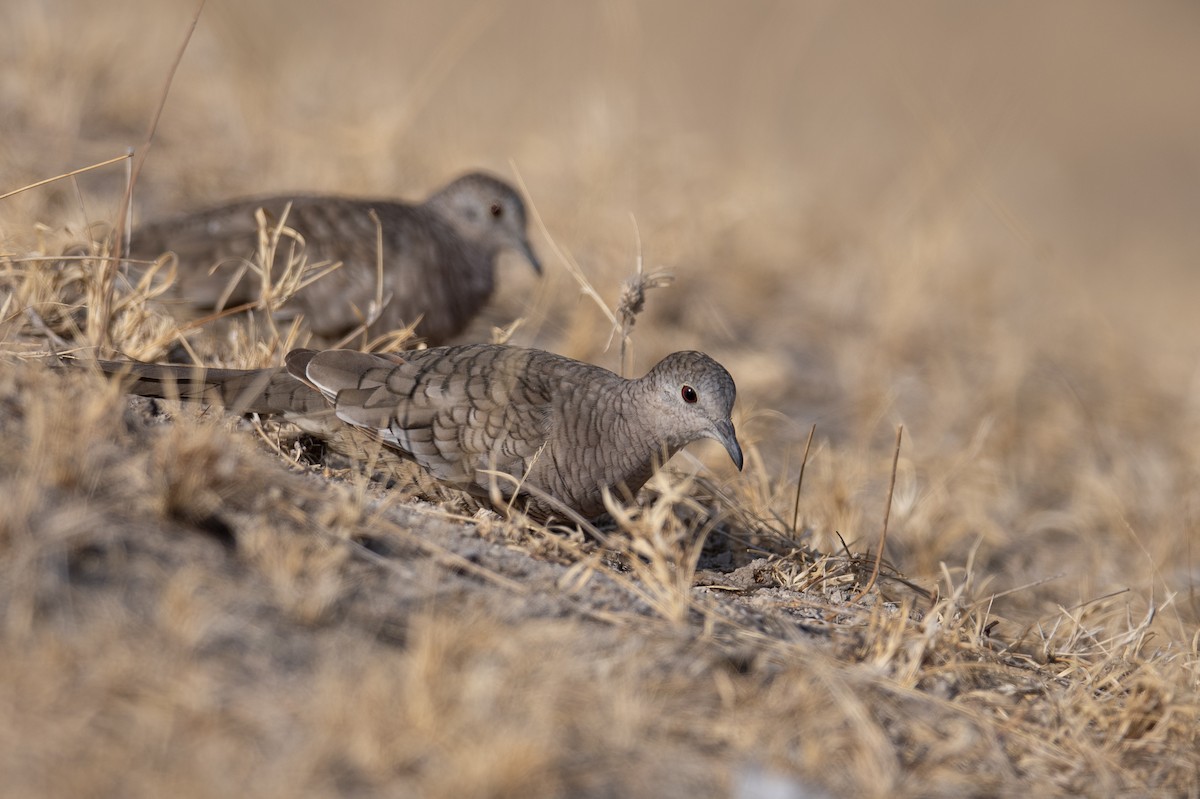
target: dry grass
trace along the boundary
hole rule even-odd
[[[803,5],[750,15],[725,5],[444,4],[431,8],[210,3],[185,54],[133,200],[136,213],[153,215],[231,196],[291,188],[412,196],[467,168],[518,169],[538,213],[547,277],[502,268],[503,291],[469,338],[505,337],[636,372],[674,348],[706,349],[737,379],[746,472],[734,476],[718,447],[696,446],[601,527],[549,529],[472,511],[413,485],[384,490],[365,472],[314,458],[283,429],[173,405],[132,402],[88,372],[53,368],[45,356],[89,346],[125,179],[121,161],[0,199],[0,428],[7,456],[0,465],[0,778],[14,795],[730,796],[768,772],[801,789],[856,796],[1200,796],[1200,622],[1196,274],[1200,114],[1177,98],[1193,94],[1195,9],[1159,5],[1157,17],[1117,5],[859,11]],[[67,0],[0,9],[0,194],[112,157],[141,138],[192,10],[187,5],[118,3],[103,12]],[[113,348],[155,359],[185,338],[198,361],[247,366],[276,362],[300,335],[263,315],[321,270],[282,226],[264,230],[263,251],[287,246],[295,269],[265,292],[253,321],[173,320],[156,301],[154,285],[120,286],[106,319]],[[884,560],[874,558],[883,518],[890,509]],[[905,441],[891,473],[897,425]]]

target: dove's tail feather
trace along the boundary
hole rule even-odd
[[[179,365],[150,364],[134,361],[112,361],[98,360],[92,362],[100,371],[126,381],[126,391],[140,396],[193,401],[219,405],[238,413],[283,414],[302,414],[320,411],[326,407],[326,402],[319,392],[282,367],[251,370],[208,368]]]

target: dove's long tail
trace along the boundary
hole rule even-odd
[[[303,364],[307,360],[301,351],[289,355],[289,366],[252,370],[221,369],[174,365],[149,364],[135,361],[90,361],[102,372],[124,380],[128,392],[141,396],[194,401],[220,405],[236,413],[282,414],[291,415],[315,413],[328,407],[321,393],[309,385],[303,376]],[[294,362],[299,368],[299,374],[289,370]]]

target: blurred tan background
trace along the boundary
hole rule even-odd
[[[798,455],[810,423],[818,423],[818,446],[802,511],[818,546],[873,539],[882,511],[895,424],[907,427],[890,553],[901,570],[928,578],[943,560],[959,566],[978,542],[986,570],[1004,587],[1065,572],[1042,599],[1079,600],[1120,587],[1190,589],[1198,515],[1197,295],[1200,237],[1200,7],[1188,3],[910,4],[623,2],[239,2],[210,0],[180,66],[134,199],[140,217],[157,216],[234,196],[292,189],[417,198],[458,172],[481,166],[513,179],[515,165],[553,240],[571,252],[610,303],[637,256],[636,222],[647,267],[670,267],[678,283],[653,295],[634,335],[638,371],[673,349],[703,348],[725,363],[738,381],[742,437],[760,446],[756,480],[770,506],[789,519]],[[190,2],[9,2],[0,12],[0,192],[110,157],[140,143],[193,10]],[[616,367],[603,324],[537,231],[549,277],[539,284],[516,262],[505,263],[498,318],[530,317],[515,339]],[[1,201],[0,242],[17,253],[43,235],[83,236],[88,222],[113,220],[125,177],[117,166]]]

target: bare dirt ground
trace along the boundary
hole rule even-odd
[[[575,263],[610,308],[637,262],[674,273],[675,283],[652,291],[631,335],[636,373],[674,349],[703,349],[727,366],[740,387],[735,419],[748,459],[739,475],[717,445],[695,445],[643,494],[640,511],[602,527],[603,544],[578,529],[544,528],[392,488],[296,445],[287,429],[165,403],[132,402],[96,374],[50,367],[52,352],[92,353],[103,322],[111,349],[146,360],[163,358],[184,332],[150,297],[127,293],[99,320],[98,278],[126,184],[127,159],[0,198],[0,778],[6,796],[1200,796],[1200,412],[1198,291],[1200,287],[1200,11],[1188,4],[826,4],[461,2],[328,4],[210,0],[184,53],[132,198],[141,219],[239,196],[292,189],[414,198],[466,169],[484,168],[525,185],[547,274],[540,282],[514,258],[501,264],[502,293],[464,340],[482,340],[520,316],[510,340],[619,368],[608,320],[567,266]],[[195,8],[191,3],[57,0],[0,7],[0,195],[140,147]],[[260,324],[186,330],[205,363],[278,364],[288,341]],[[890,491],[885,564],[868,584]],[[802,456],[811,424],[816,432],[796,499]],[[896,427],[905,434],[890,493]]]

